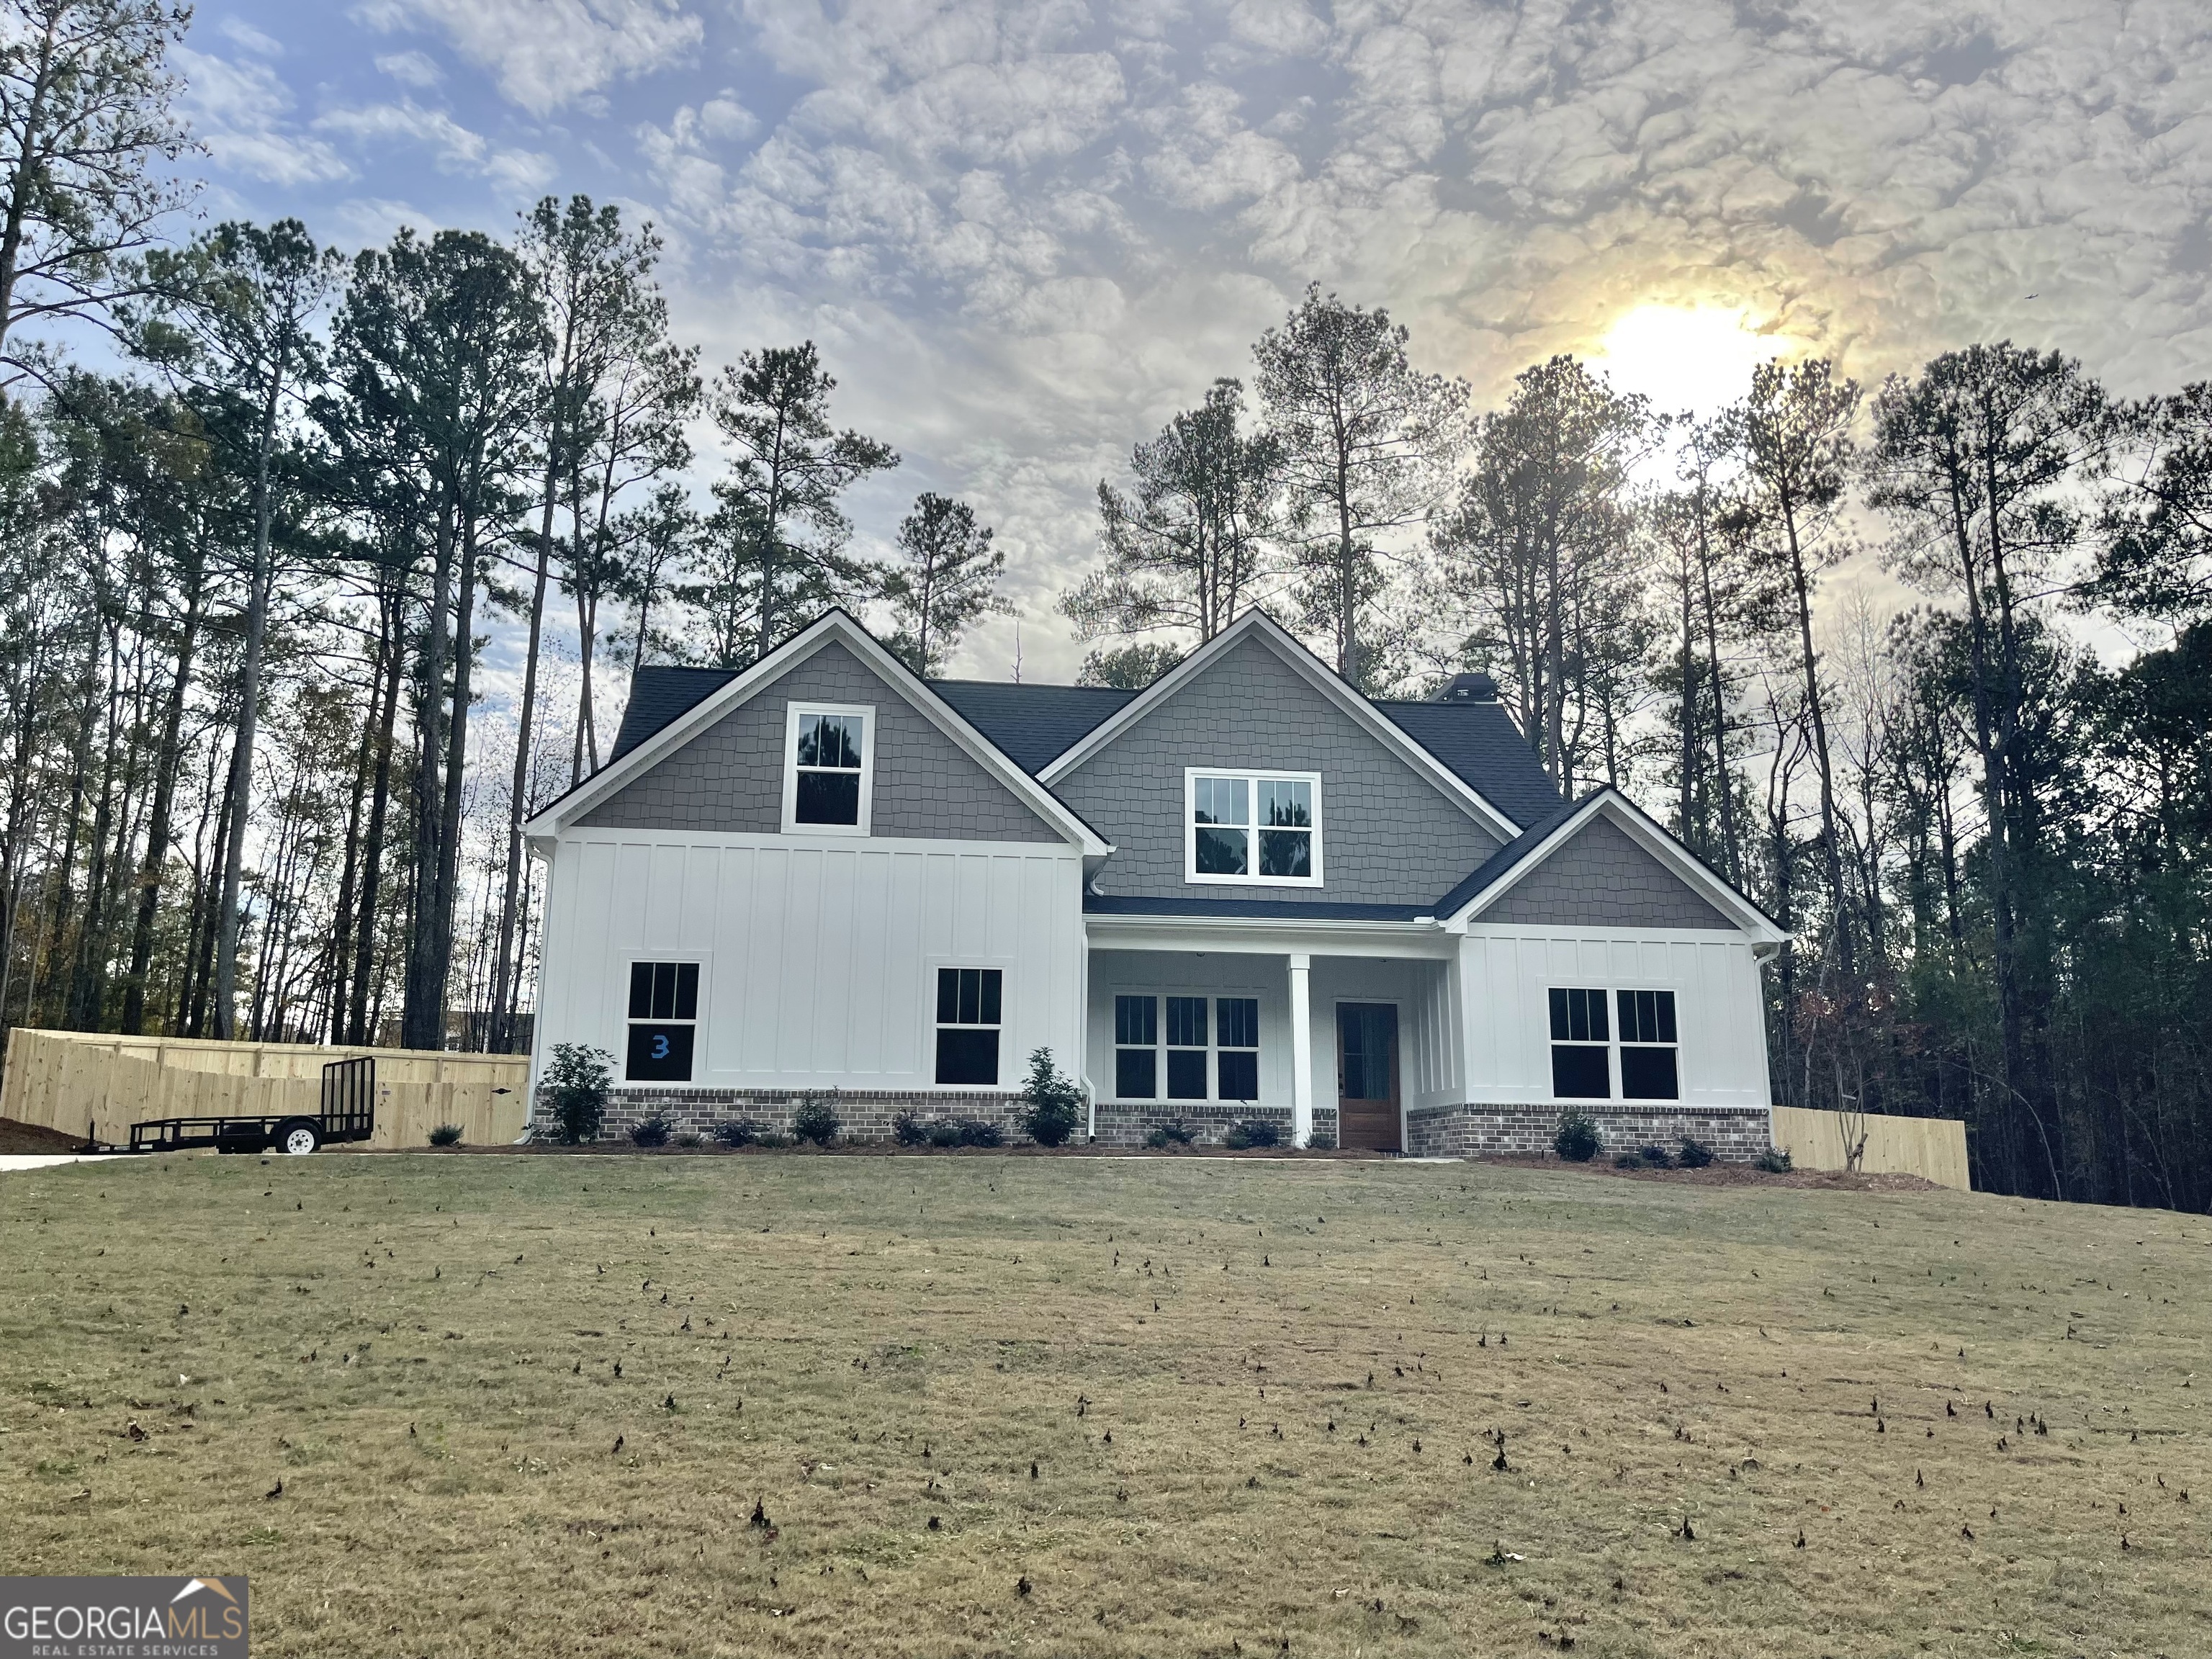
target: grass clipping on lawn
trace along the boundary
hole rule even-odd
[[[437,1159],[333,1156],[94,1164],[0,1177],[0,1558],[11,1573],[250,1572],[257,1655],[871,1654],[1338,1654],[1830,1655],[2212,1652],[2205,1601],[2212,1486],[2203,1422],[2205,1219],[1964,1195],[1711,1187],[1489,1166],[947,1159]]]

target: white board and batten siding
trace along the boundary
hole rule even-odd
[[[1620,930],[1474,924],[1462,940],[1460,974],[1465,1025],[1466,1099],[1482,1103],[1536,1104],[1553,1101],[1548,997],[1550,988],[1668,989],[1675,993],[1682,1103],[1693,1106],[1766,1108],[1771,1100],[1758,965],[1752,942],[1740,934],[1697,930]]]
[[[539,1030],[605,1048],[620,1060],[624,1050],[629,960],[695,960],[701,964],[699,1028],[691,1086],[708,1089],[932,1089],[936,968],[997,967],[1005,974],[1000,1086],[1018,1087],[1031,1050],[1048,1046],[1066,1062],[1077,1053],[1084,950],[1079,849],[1047,844],[577,829],[561,833],[552,859]]]

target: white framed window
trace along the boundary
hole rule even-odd
[[[868,835],[872,811],[872,754],[876,711],[872,707],[794,703],[787,710],[783,781],[782,827],[787,831]]]
[[[1308,886],[1322,885],[1322,781],[1318,773],[1249,772],[1186,769],[1186,879],[1189,883]]]
[[[1003,1006],[1003,970],[996,968],[944,967],[938,969],[933,1081],[941,1086],[995,1087],[999,1084]]]
[[[624,1078],[626,1081],[690,1082],[695,1069],[701,963],[696,961],[632,960],[630,967],[627,1006]]]
[[[1626,988],[1551,988],[1547,993],[1553,1097],[1562,1100],[1673,1100],[1680,1098],[1679,1040],[1674,990]]]
[[[1115,1000],[1115,1099],[1236,1103],[1255,1103],[1259,1096],[1259,1004],[1256,997],[1143,994],[1117,994]]]

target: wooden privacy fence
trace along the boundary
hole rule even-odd
[[[368,1056],[375,1060],[377,1091],[373,1148],[424,1147],[431,1128],[441,1123],[459,1124],[466,1144],[488,1145],[515,1140],[525,1128],[528,1059],[523,1056],[112,1036],[15,1028],[9,1033],[4,1077],[0,1079],[0,1116],[80,1136],[90,1130],[101,1141],[122,1142],[135,1121],[184,1116],[314,1115],[319,1111],[322,1067],[331,1061]]]
[[[1972,1190],[1963,1121],[1863,1114],[1856,1118],[1856,1133],[1865,1134],[1865,1151],[1858,1166],[1863,1173],[1911,1173],[1947,1188]],[[1777,1148],[1789,1152],[1797,1168],[1838,1171],[1847,1167],[1845,1115],[1834,1111],[1772,1107],[1772,1139]]]

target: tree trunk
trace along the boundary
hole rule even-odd
[[[348,1030],[349,1041],[359,1045],[373,1041],[369,1023],[369,996],[392,775],[395,726],[404,672],[404,597],[397,582],[380,600],[385,614],[380,636],[386,642],[382,667],[381,714],[376,743],[368,829],[364,850]]]
[[[133,935],[131,959],[120,1020],[120,1031],[135,1036],[143,1030],[147,975],[150,969],[155,926],[167,865],[175,784],[182,757],[182,720],[193,666],[205,568],[204,551],[197,550],[187,579],[185,611],[179,634],[177,663],[164,713]]]
[[[438,938],[439,878],[443,863],[438,836],[444,818],[441,767],[445,744],[444,702],[447,693],[448,605],[452,596],[458,527],[454,504],[449,495],[440,505],[429,614],[419,696],[416,740],[418,759],[413,790],[415,823],[410,923],[402,1012],[402,1046],[431,1050],[443,1047],[442,992],[451,940]]]

